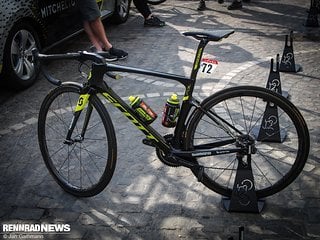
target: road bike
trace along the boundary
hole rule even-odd
[[[209,32],[185,32],[184,35],[200,40],[196,52],[190,77],[109,63],[100,55],[83,51],[75,53],[45,55],[34,52],[35,61],[40,62],[65,59],[77,60],[81,63],[90,59],[90,73],[84,83],[70,82],[62,82],[43,70],[44,74],[49,81],[57,86],[45,98],[40,109],[38,123],[38,137],[40,149],[46,166],[59,185],[70,194],[81,197],[93,196],[101,192],[108,184],[113,176],[117,159],[117,142],[113,122],[102,100],[104,98],[123,113],[145,136],[143,143],[154,148],[159,159],[165,164],[172,167],[182,166],[190,169],[197,179],[210,189],[224,196],[231,196],[238,164],[250,166],[252,170],[257,197],[262,198],[279,192],[295,180],[302,170],[308,157],[310,141],[308,129],[303,117],[297,108],[290,101],[274,91],[255,86],[237,86],[223,89],[200,101],[193,96],[194,89],[204,50],[209,41],[219,41],[233,34],[234,30],[218,30]],[[162,135],[143,119],[130,105],[127,100],[119,97],[107,82],[121,73],[146,75],[179,82],[185,89],[177,122],[172,134]],[[105,74],[111,78],[104,79]]]

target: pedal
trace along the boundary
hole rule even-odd
[[[154,141],[146,138],[142,140],[142,143],[148,146],[155,147]]]

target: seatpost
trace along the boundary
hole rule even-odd
[[[192,69],[191,76],[190,78],[194,80],[196,79],[198,71],[200,68],[200,64],[203,53],[203,51],[205,47],[209,41],[207,39],[203,38],[201,38],[201,39],[198,46]]]

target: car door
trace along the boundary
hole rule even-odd
[[[80,15],[78,11],[78,7],[77,0],[38,0],[39,14],[45,26],[46,45],[50,45],[82,29],[82,23]]]
[[[115,8],[115,1],[117,0],[97,0],[97,3],[101,12],[101,17],[103,18],[112,14]]]

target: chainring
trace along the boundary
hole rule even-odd
[[[176,159],[173,157],[167,156],[161,149],[157,148],[156,147],[156,152],[157,156],[161,162],[171,167],[177,167],[181,166],[181,165],[177,163]],[[173,134],[168,134],[170,135],[165,135],[164,137],[169,144],[172,139]]]

